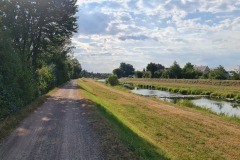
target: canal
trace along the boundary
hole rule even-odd
[[[233,116],[240,117],[240,104],[235,102],[229,102],[222,100],[211,99],[200,95],[182,95],[178,93],[173,93],[166,91],[157,90],[145,89],[138,89],[136,88],[132,90],[133,93],[145,96],[154,96],[162,100],[175,103],[180,100],[183,99],[187,99],[193,103],[195,105],[199,107],[209,109],[214,112],[218,114],[224,114],[229,116]]]

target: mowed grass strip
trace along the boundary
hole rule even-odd
[[[240,123],[227,121],[215,115],[211,115],[203,112],[199,112],[190,108],[183,108],[166,104],[164,103],[130,93],[99,83],[89,79],[81,79],[79,82],[80,87],[83,89],[83,93],[92,101],[111,114],[137,136],[138,136],[144,141],[150,144],[143,147],[142,157],[146,159],[159,159],[154,155],[150,155],[144,154],[144,147],[149,147],[148,150],[154,151],[147,153],[158,153],[161,159],[162,157],[173,159],[238,159],[240,156]],[[135,143],[138,143],[133,140],[127,143]]]

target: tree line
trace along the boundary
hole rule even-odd
[[[37,97],[47,92],[54,87],[59,85],[73,78],[79,78],[81,71],[81,66],[77,59],[73,59],[72,52],[71,38],[73,33],[77,31],[77,26],[75,14],[77,11],[76,0],[2,0],[0,3],[0,120],[3,120],[10,115],[18,111]]]
[[[83,69],[80,75],[80,77],[89,78],[106,79],[109,75],[110,77],[110,73],[100,73],[88,72],[88,71],[84,69],[84,71]]]
[[[155,63],[150,62],[152,63],[147,64],[146,68],[145,68],[141,71],[135,71],[134,67],[130,64],[122,63],[120,63],[120,67],[113,70],[113,74],[115,74],[118,78],[125,77],[146,78],[162,78],[183,79],[222,79],[222,80],[226,79],[239,80],[240,78],[240,74],[235,71],[230,71],[230,73],[225,70],[223,66],[219,66],[215,69],[211,70],[207,67],[208,68],[207,72],[204,72],[200,70],[194,65],[189,62],[185,64],[185,65],[182,69],[180,66],[175,60],[172,65],[168,68],[167,68],[161,64]]]

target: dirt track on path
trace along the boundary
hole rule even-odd
[[[110,142],[106,142],[105,140],[111,141],[106,132],[102,132],[96,129],[97,124],[93,117],[88,118],[92,113],[86,107],[87,105],[84,99],[80,99],[76,80],[68,83],[62,87],[37,110],[32,115],[25,119],[13,133],[5,140],[0,145],[0,160],[20,160],[24,159],[31,160],[41,159],[56,160],[66,160],[81,159],[85,160],[92,159],[108,159],[112,156],[116,159],[122,158],[115,155],[120,149],[123,152],[128,152],[117,139],[115,145],[109,146],[109,151],[106,147]],[[110,126],[103,125],[105,122],[101,124],[108,132]],[[121,155],[126,158],[132,154],[127,155]],[[104,142],[105,146],[102,146]]]

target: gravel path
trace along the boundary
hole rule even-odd
[[[87,118],[86,114],[86,110],[83,106],[78,93],[78,88],[75,80],[68,83],[62,87],[51,97],[33,114],[24,120],[14,132],[5,140],[0,145],[0,160],[21,160],[25,159],[30,160],[71,160],[80,159],[84,160],[93,159],[104,159],[100,150],[101,145],[97,135]]]

